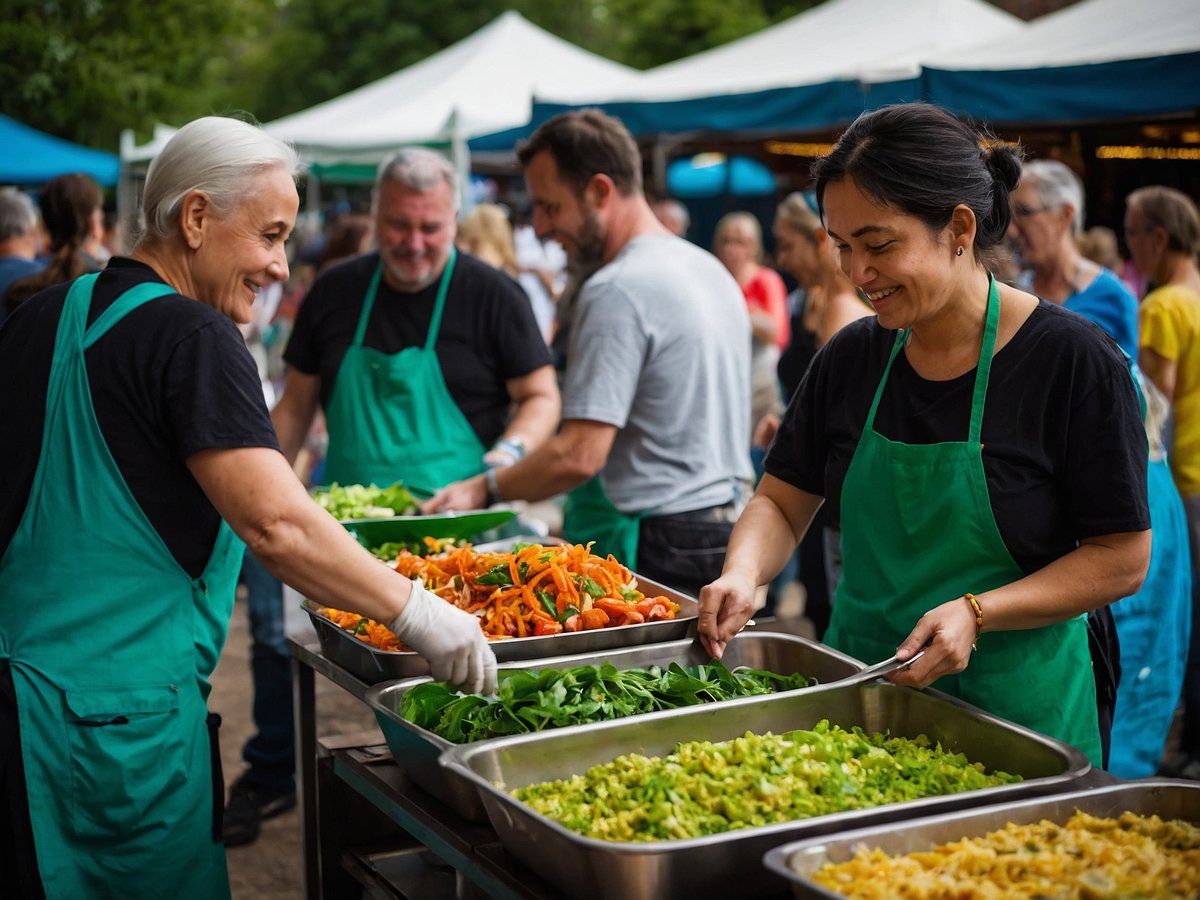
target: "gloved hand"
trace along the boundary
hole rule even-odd
[[[409,599],[402,612],[389,627],[403,642],[428,659],[434,679],[449,682],[466,692],[490,695],[497,691],[496,660],[476,617],[461,610],[423,588],[418,582],[414,581]]]

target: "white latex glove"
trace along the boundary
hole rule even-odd
[[[428,591],[414,580],[411,595],[401,614],[391,623],[390,628],[400,639],[427,659],[435,679],[448,682],[466,692],[490,695],[496,692],[496,659],[476,617],[463,611]]]

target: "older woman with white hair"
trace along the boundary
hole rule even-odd
[[[211,116],[182,127],[150,167],[144,193],[145,232],[129,258],[115,258],[104,271],[47,289],[24,304],[0,330],[0,414],[7,425],[0,458],[9,485],[0,502],[0,773],[6,803],[0,813],[0,866],[8,893],[22,897],[228,898],[229,886],[220,834],[222,787],[214,717],[207,713],[208,680],[224,644],[244,542],[270,570],[319,602],[351,609],[386,623],[407,643],[429,658],[434,674],[478,690],[493,687],[495,660],[476,621],[378,563],[308,496],[279,450],[254,366],[239,333],[262,289],[288,276],[284,246],[298,211],[296,152],[249,123]]]
[[[1019,184],[1012,196],[1013,212],[1010,234],[1016,242],[1021,259],[1028,267],[1017,285],[1044,299],[1061,305],[1095,322],[1111,336],[1130,357],[1137,357],[1137,301],[1114,273],[1081,255],[1075,238],[1084,226],[1084,193],[1082,182],[1068,166],[1056,160],[1035,160],[1024,163]]]

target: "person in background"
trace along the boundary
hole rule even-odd
[[[38,215],[30,197],[14,188],[5,188],[0,191],[0,300],[2,301],[10,285],[15,281],[31,276],[40,270],[42,266],[36,259],[38,246]],[[7,312],[6,304],[0,302],[0,323],[4,322]]]
[[[1082,182],[1068,166],[1056,160],[1034,160],[1024,163],[1020,182],[1013,194],[1013,217],[1011,232],[1016,241],[1019,255],[1028,267],[1023,277],[1018,278],[1018,286],[1046,300],[1057,303],[1093,321],[1115,340],[1124,352],[1132,358],[1137,356],[1137,302],[1115,273],[1082,256],[1075,241],[1084,223],[1084,196]]]
[[[774,226],[777,265],[793,277],[804,291],[805,301],[799,320],[810,339],[813,354],[828,343],[832,336],[852,322],[871,315],[873,311],[860,296],[842,270],[834,242],[802,194],[794,193],[785,198],[777,208]],[[806,589],[805,614],[813,624],[817,640],[823,636],[828,626],[837,571],[832,569],[838,558],[838,537],[828,518],[828,511],[822,506],[799,547],[800,578]],[[799,336],[793,331],[792,344]]]
[[[673,234],[682,238],[686,238],[690,227],[690,215],[686,206],[676,199],[668,198],[663,198],[655,201],[652,205],[652,210],[657,219]]]
[[[1010,230],[1018,245],[1020,256],[1035,267],[1026,275],[1053,295],[1044,297],[1088,318],[1117,342],[1131,361],[1131,376],[1137,380],[1145,402],[1145,421],[1148,443],[1148,500],[1153,538],[1149,568],[1139,591],[1110,605],[1120,643],[1120,674],[1114,713],[1109,770],[1122,778],[1153,776],[1161,759],[1178,699],[1186,656],[1190,603],[1186,519],[1163,451],[1164,397],[1132,364],[1137,354],[1137,302],[1113,271],[1081,256],[1078,245],[1085,199],[1082,184],[1068,167],[1057,161],[1034,161],[1024,164],[1019,185],[1013,194],[1014,222]]]
[[[100,271],[102,265],[90,253],[101,236],[103,195],[101,189],[89,176],[82,174],[68,174],[50,180],[43,190],[40,201],[42,220],[50,239],[50,257],[39,272],[12,283],[6,295],[6,303],[10,312],[34,294],[51,285],[72,280],[82,274]]]
[[[476,619],[381,565],[308,495],[279,450],[255,368],[236,325],[248,322],[261,289],[289,275],[284,246],[298,211],[295,150],[243,121],[208,116],[181,127],[150,165],[142,199],[146,229],[128,258],[115,257],[104,271],[51,287],[20,306],[0,331],[0,416],[7,425],[0,458],[9,489],[0,496],[0,675],[0,864],[6,897],[208,900],[231,896],[221,835],[219,717],[208,713],[209,679],[224,644],[244,542],[271,571],[314,600],[377,619],[428,660],[435,675],[472,690],[495,690],[495,658]]]
[[[753,339],[752,348],[752,422],[756,424],[765,416],[782,414],[783,405],[776,371],[781,353],[790,341],[790,319],[786,299],[786,287],[778,273],[762,264],[762,231],[757,219],[748,212],[732,212],[720,219],[714,232],[714,253],[732,274],[742,290],[750,315]]]
[[[734,530],[722,577],[700,593],[699,637],[716,658],[748,620],[756,586],[776,574],[824,501],[841,530],[843,563],[825,643],[867,662],[924,654],[890,680],[919,688],[931,685],[1001,716],[1074,745],[1100,765],[1104,751],[1096,682],[1108,661],[1092,666],[1086,613],[1136,591],[1145,575],[1150,549],[1145,442],[1136,393],[1123,356],[1090,322],[993,279],[986,262],[1009,228],[1011,192],[1020,174],[1018,150],[992,140],[936,106],[918,103],[890,106],[860,115],[813,171],[822,217],[852,284],[868,297],[878,315],[849,324],[818,353],[790,406],[766,461],[766,474]]]
[[[570,490],[564,509],[564,536],[574,543],[596,542],[593,553],[614,555],[620,562],[661,583],[692,593],[719,571],[732,524],[742,506],[751,480],[749,392],[750,330],[746,305],[734,280],[711,254],[669,233],[655,217],[642,193],[642,161],[635,141],[620,121],[594,109],[561,114],[541,125],[518,152],[533,203],[538,235],[561,242],[576,272],[591,274],[582,282],[569,330],[562,427],[543,447],[512,466],[455,483],[426,503],[425,511],[472,508],[491,500],[541,500]]]
[[[1165,772],[1200,779],[1200,537],[1200,270],[1197,265],[1197,254],[1200,250],[1200,213],[1191,198],[1176,189],[1160,186],[1148,186],[1134,191],[1127,197],[1124,224],[1125,239],[1135,266],[1156,288],[1143,299],[1139,312],[1140,339],[1139,366],[1173,406],[1173,435],[1168,454],[1172,474],[1183,500],[1190,540],[1192,588],[1191,632],[1183,688],[1183,728],[1181,736],[1181,758],[1166,765]]]

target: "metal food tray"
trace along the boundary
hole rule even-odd
[[[785,890],[787,886],[760,864],[764,852],[789,840],[1061,790],[1091,769],[1087,757],[1074,747],[1008,722],[942,694],[875,682],[750,698],[591,726],[575,727],[454,747],[442,753],[441,763],[476,783],[491,823],[507,850],[570,895],[582,884],[589,885],[589,897],[628,900],[694,900],[725,897],[754,897]],[[609,842],[581,836],[542,816],[507,793],[522,786],[569,777],[624,753],[667,754],[682,740],[728,740],[748,732],[779,732],[810,728],[824,718],[846,729],[859,724],[866,730],[913,738],[921,734],[988,767],[1022,775],[1027,780],[1020,783],[682,840],[647,842]]]
[[[438,764],[438,755],[457,745],[399,716],[403,696],[412,688],[432,681],[426,677],[378,685],[368,690],[364,699],[373,709],[397,764],[423,789],[442,800],[467,819],[480,822],[488,821],[476,784]],[[741,666],[770,671],[783,675],[802,673],[824,684],[852,675],[864,668],[860,662],[833,649],[799,636],[781,633],[745,631],[732,638],[722,660],[730,668]],[[710,657],[698,643],[688,639],[600,653],[547,658],[536,662],[536,668],[564,668],[609,662],[619,669],[641,668],[656,665],[664,667],[675,661],[686,667],[708,662]],[[501,665],[502,670],[534,668],[528,663]],[[622,718],[621,722],[665,714],[657,712]]]
[[[694,637],[697,629],[698,605],[696,600],[635,573],[639,589],[649,596],[666,596],[680,606],[676,618],[633,625],[624,625],[577,632],[521,638],[511,638],[489,641],[498,662],[526,661],[571,654],[595,653]],[[307,599],[301,604],[313,621],[323,655],[368,684],[427,675],[430,671],[426,660],[416,652],[385,651],[374,648],[338,627],[316,611],[321,606]]]
[[[1200,783],[1162,779],[1148,779],[970,810],[933,816],[914,822],[901,822],[848,832],[831,839],[818,838],[793,842],[769,851],[763,860],[767,868],[790,882],[796,898],[837,898],[842,896],[815,884],[809,877],[827,863],[840,863],[851,859],[860,847],[879,848],[891,855],[928,851],[934,846],[966,838],[978,837],[1012,824],[1030,824],[1046,819],[1062,825],[1078,810],[1099,817],[1115,817],[1125,812],[1200,823]]]

